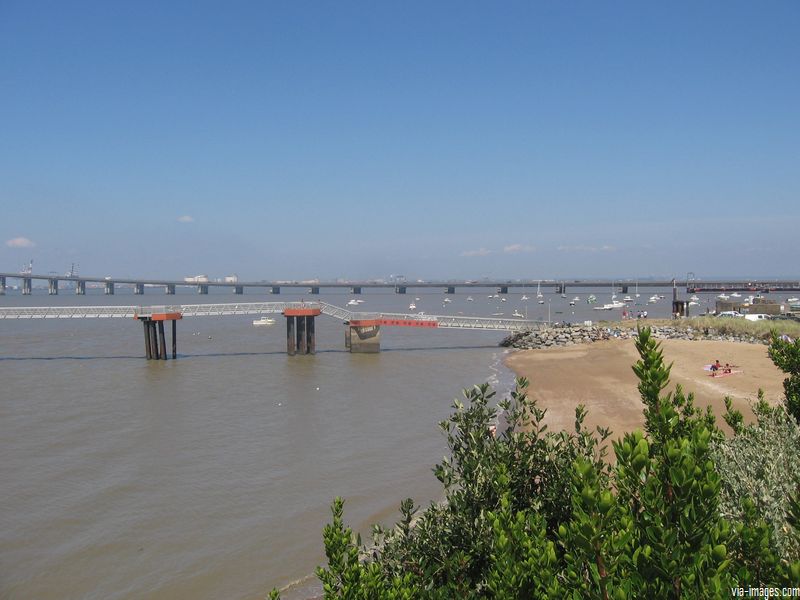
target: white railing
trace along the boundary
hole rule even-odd
[[[260,302],[256,303],[230,303],[136,306],[83,306],[61,307],[0,307],[0,319],[59,319],[82,318],[129,318],[147,316],[160,313],[179,313],[184,317],[279,314],[288,309],[307,308],[317,308],[324,314],[344,321],[380,319],[414,322],[424,321],[436,323],[439,328],[479,329],[501,331],[515,331],[540,328],[544,323],[538,321],[469,316],[427,315],[396,313],[354,312],[341,307],[322,302]]]

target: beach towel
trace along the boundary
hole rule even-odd
[[[720,370],[715,373],[713,372],[709,374],[710,377],[714,377],[717,378],[730,376],[736,374],[742,373],[744,371],[738,370],[731,370],[733,371],[726,373],[722,371],[724,370]]]

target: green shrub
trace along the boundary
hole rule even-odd
[[[577,407],[575,432],[549,432],[542,422],[545,413],[527,395],[528,381],[518,379],[516,391],[498,406],[507,416],[508,426],[494,436],[489,429],[497,414],[488,385],[465,391],[465,403],[455,402],[453,415],[442,423],[451,455],[433,470],[445,489],[443,502],[429,505],[415,521],[417,509],[410,499],[401,504],[401,521],[391,529],[374,528],[374,544],[369,552],[343,523],[343,502],[338,498],[333,504],[333,522],[323,531],[329,566],[317,570],[327,598],[595,598],[599,599],[648,598],[694,599],[729,598],[731,586],[778,586],[800,583],[800,563],[783,553],[795,531],[779,540],[768,506],[752,501],[747,490],[737,496],[729,491],[734,471],[726,462],[738,443],[749,449],[756,445],[761,429],[742,427],[741,416],[729,411],[728,419],[737,429],[730,450],[711,413],[698,410],[680,388],[666,393],[670,369],[649,330],[642,329],[635,343],[641,359],[634,366],[644,407],[646,432],[634,431],[613,442],[616,463],[604,459],[605,430],[587,431],[583,425],[585,409]],[[787,495],[781,522],[792,528],[800,522],[800,503]],[[798,456],[785,456],[796,468]],[[758,481],[759,473],[755,466],[751,477]]]

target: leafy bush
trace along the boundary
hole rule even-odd
[[[764,520],[759,506],[745,494],[735,497],[727,491],[731,480],[721,475],[713,459],[721,454],[725,439],[710,413],[695,408],[692,394],[667,391],[670,369],[649,329],[642,329],[635,343],[641,359],[634,365],[645,410],[645,432],[634,431],[613,442],[615,464],[604,459],[607,430],[587,431],[583,425],[585,410],[578,406],[574,432],[549,432],[543,423],[544,412],[527,395],[528,382],[520,379],[511,398],[498,404],[507,416],[507,427],[495,435],[489,428],[496,415],[488,385],[465,391],[465,403],[456,402],[454,415],[442,423],[451,456],[433,469],[444,488],[444,500],[425,509],[415,521],[417,509],[410,499],[401,504],[401,520],[393,529],[374,528],[374,545],[369,552],[343,523],[343,500],[335,499],[332,523],[323,531],[329,566],[317,569],[327,598],[547,598],[729,598],[733,585],[780,586],[800,582],[800,564],[779,555],[786,541],[777,539],[773,522]],[[795,527],[800,519],[800,504],[790,498],[782,521]],[[738,443],[746,445],[751,439],[739,422]]]
[[[756,422],[744,426],[742,415],[731,409],[731,400],[726,398],[727,413],[725,418],[734,430],[734,436],[716,441],[713,447],[714,460],[722,479],[720,506],[723,516],[737,520],[747,520],[751,509],[765,520],[772,530],[774,543],[773,550],[786,561],[800,561],[800,538],[796,529],[790,524],[791,498],[800,482],[800,425],[780,406],[771,408],[761,393],[757,402],[752,407]]]
[[[800,338],[793,341],[780,337],[773,331],[771,335],[771,341],[769,349],[769,356],[777,367],[790,376],[784,380],[785,402],[787,411],[800,423]]]

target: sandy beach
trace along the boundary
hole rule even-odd
[[[610,340],[597,343],[565,347],[519,351],[509,356],[505,364],[517,374],[531,380],[530,391],[541,407],[547,409],[546,421],[552,430],[574,429],[574,409],[579,404],[584,404],[589,412],[586,424],[593,428],[597,426],[611,427],[614,440],[623,433],[643,426],[643,406],[637,390],[637,380],[631,368],[638,358],[633,340]],[[680,383],[685,392],[694,392],[696,406],[712,406],[719,425],[724,426],[724,396],[731,396],[735,407],[742,411],[747,420],[750,415],[748,400],[756,399],[758,388],[763,389],[767,400],[774,404],[780,402],[783,394],[782,382],[785,376],[769,360],[766,345],[713,341],[662,340],[662,348],[667,362],[673,362],[670,390]],[[702,367],[718,359],[723,364],[737,365],[737,373],[723,377],[713,377]]]

